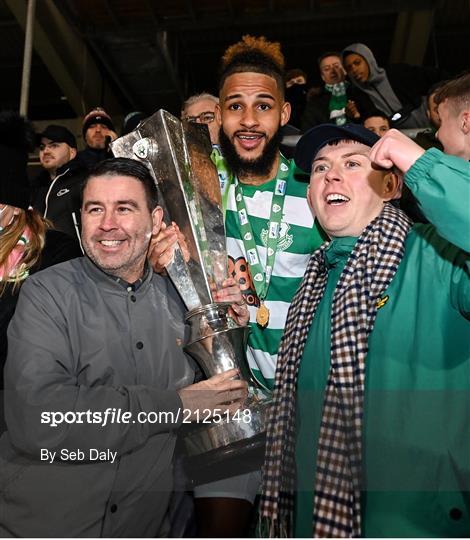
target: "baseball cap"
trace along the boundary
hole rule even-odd
[[[82,128],[82,132],[84,139],[87,129],[93,124],[103,124],[111,130],[116,131],[113,123],[111,118],[103,108],[97,107],[89,112],[84,118]]]
[[[67,144],[73,148],[77,148],[76,138],[68,129],[62,126],[58,125],[49,125],[42,133],[37,134],[37,144],[39,147],[42,138],[47,138],[53,142],[62,143],[62,142]]]
[[[297,144],[294,159],[297,166],[305,172],[310,173],[313,160],[322,147],[332,142],[340,140],[350,140],[357,141],[371,147],[381,138],[371,131],[361,125],[355,124],[347,124],[340,126],[333,124],[321,124],[309,130],[302,136]]]

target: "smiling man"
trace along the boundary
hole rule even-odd
[[[223,188],[223,198],[225,202],[227,244],[230,270],[239,284],[250,309],[252,331],[249,340],[249,361],[255,375],[262,384],[272,389],[278,347],[290,301],[298,286],[310,255],[324,241],[321,232],[308,208],[305,185],[297,178],[294,162],[286,159],[279,151],[280,129],[289,121],[290,105],[284,100],[284,60],[279,44],[269,42],[262,38],[246,36],[241,41],[228,48],[223,58],[219,85],[221,98],[215,113],[220,121],[220,146],[230,175],[229,180]]]
[[[88,180],[84,190],[82,235],[85,252],[95,265],[105,272],[129,283],[134,283],[141,278],[150,239],[153,233],[158,231],[162,218],[162,208],[155,205],[155,199],[150,199],[150,203],[141,204],[145,199],[141,196],[151,197],[152,193],[141,193],[139,198],[131,196],[135,190],[136,180],[128,175],[120,175],[117,164],[111,168],[106,162],[103,175],[95,172]],[[109,183],[107,177],[112,177],[112,192]],[[143,182],[141,191],[149,188]]]
[[[121,158],[102,162],[90,173],[83,191],[83,240],[86,256],[52,267],[29,278],[22,287],[17,308],[8,332],[9,346],[5,374],[5,407],[8,430],[0,440],[0,509],[0,535],[26,537],[159,537],[168,535],[166,515],[173,484],[172,463],[177,429],[183,420],[199,410],[236,410],[246,398],[246,382],[235,379],[236,369],[195,384],[192,363],[182,350],[185,335],[184,306],[168,278],[155,274],[145,260],[151,236],[158,233],[163,211],[158,205],[156,187],[147,167],[133,160]]]
[[[274,403],[269,423],[261,513],[270,534],[300,537],[459,537],[470,528],[470,466],[466,431],[470,421],[468,398],[470,387],[470,340],[469,214],[470,172],[469,163],[433,149],[426,152],[398,131],[392,129],[381,139],[362,126],[324,124],[306,133],[298,143],[295,160],[310,176],[308,200],[330,240],[312,255],[303,282],[291,304],[278,359]],[[400,189],[396,166],[433,225],[412,224],[405,214],[388,203]]]

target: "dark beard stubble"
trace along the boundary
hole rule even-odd
[[[238,178],[263,176],[267,176],[270,172],[274,162],[277,156],[282,138],[280,127],[266,145],[261,155],[257,158],[252,160],[241,158],[237,153],[235,147],[230,140],[221,127],[219,133],[219,142],[223,156],[228,164],[229,168]]]

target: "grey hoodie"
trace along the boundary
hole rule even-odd
[[[369,96],[375,106],[390,116],[402,109],[402,104],[394,92],[387,77],[386,70],[378,66],[375,58],[371,50],[365,45],[361,43],[354,43],[345,48],[342,53],[343,62],[348,53],[352,52],[360,55],[366,60],[370,71],[368,80],[365,82],[361,82],[351,77],[351,83]]]
[[[403,111],[403,105],[393,89],[388,78],[386,70],[378,66],[377,62],[371,50],[365,45],[361,43],[353,43],[345,48],[342,53],[343,62],[348,53],[352,52],[358,54],[364,58],[368,64],[370,72],[367,82],[361,82],[351,77],[350,79],[353,86],[366,94],[371,100],[375,107],[387,114],[393,120],[396,113],[400,112],[403,116],[401,120],[397,121],[397,127],[404,128],[412,128],[426,126],[429,124],[425,111],[426,107],[423,99],[420,106],[412,110]]]

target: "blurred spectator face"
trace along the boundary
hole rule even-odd
[[[344,81],[345,77],[345,72],[343,66],[342,66],[340,57],[336,56],[327,56],[320,61],[319,68],[322,80],[327,84],[336,84]]]
[[[456,113],[450,104],[448,98],[437,106],[441,124],[436,134],[436,136],[444,147],[444,151],[445,153],[466,159],[470,159],[470,157],[467,153],[467,139],[469,135],[462,128],[462,122],[461,115]]]
[[[299,85],[304,85],[306,84],[306,80],[304,76],[300,75],[299,76],[292,78],[287,81],[286,82],[286,88],[289,88],[296,84]]]
[[[54,172],[59,168],[67,163],[76,156],[77,151],[64,142],[55,142],[43,137],[39,148],[39,157],[42,167],[48,171]]]
[[[218,136],[220,125],[215,116],[216,102],[210,99],[202,99],[186,107],[183,112],[183,119],[184,119],[190,122],[201,123],[206,124],[208,127],[212,144],[218,144]]]
[[[106,137],[111,137],[113,140],[113,132],[105,125],[100,123],[96,123],[89,126],[86,132],[85,137],[86,144],[90,147],[96,149],[104,149],[106,146]]]
[[[361,55],[354,53],[350,53],[345,57],[344,62],[344,66],[347,73],[350,78],[354,78],[359,82],[365,82],[369,79],[370,71],[369,66],[365,59]]]
[[[373,132],[380,137],[381,137],[390,129],[390,125],[387,119],[379,116],[373,116],[366,119],[363,124],[366,128]]]
[[[432,125],[437,129],[439,129],[441,122],[438,111],[438,107],[434,100],[434,96],[436,95],[436,92],[429,96],[428,101],[427,115]]]
[[[223,154],[229,154],[235,157],[237,163],[232,163],[231,167],[239,171],[252,172],[262,175],[261,171],[266,172],[272,165],[278,152],[280,135],[279,128],[288,122],[290,115],[290,104],[284,101],[283,95],[274,78],[264,74],[252,72],[233,73],[226,78],[220,93],[220,103],[216,110],[222,125],[220,136]]]

